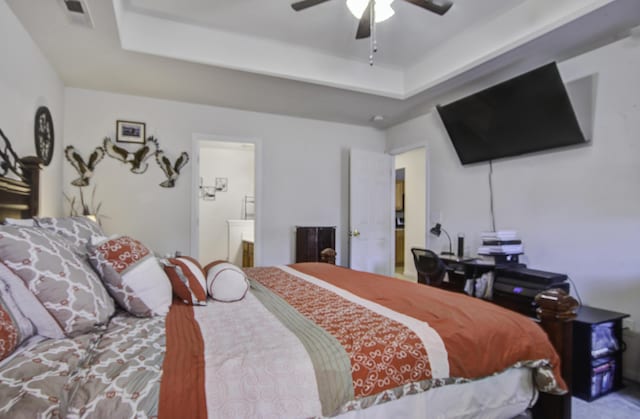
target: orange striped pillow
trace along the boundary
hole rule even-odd
[[[206,289],[206,280],[202,269],[200,265],[195,259],[187,257],[180,257],[163,260],[163,266],[171,282],[174,294],[180,298],[184,303],[192,305],[206,305],[207,294]]]

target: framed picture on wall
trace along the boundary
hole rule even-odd
[[[126,121],[122,120],[117,120],[116,127],[116,141],[124,143],[132,143],[145,144],[145,134],[146,124],[141,122]]]
[[[219,177],[215,178],[215,187],[217,191],[223,192],[227,192],[228,180],[228,178],[217,178]]]

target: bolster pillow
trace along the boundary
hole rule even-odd
[[[241,269],[230,263],[225,262],[213,264],[207,271],[206,283],[209,295],[215,300],[225,302],[229,302],[238,301],[244,298],[249,288],[249,284],[245,274]]]

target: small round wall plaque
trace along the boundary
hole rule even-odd
[[[42,106],[37,109],[35,117],[34,128],[36,155],[41,159],[46,167],[51,161],[54,148],[54,130],[52,117],[48,108],[44,106]]]

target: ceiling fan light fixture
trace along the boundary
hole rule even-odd
[[[375,23],[383,22],[393,16],[395,12],[391,6],[394,0],[375,0]],[[352,14],[355,18],[360,19],[362,16],[370,0],[347,0],[346,3],[348,8]]]

